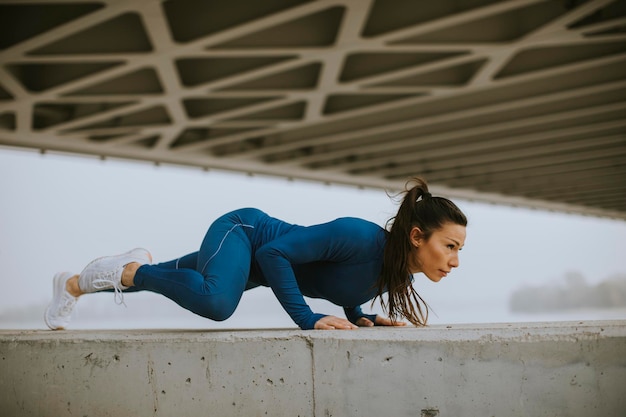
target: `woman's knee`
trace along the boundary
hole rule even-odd
[[[194,309],[194,312],[206,318],[216,321],[223,321],[231,317],[237,308],[238,302],[234,302],[230,300],[218,299],[214,298],[210,302],[206,302]]]

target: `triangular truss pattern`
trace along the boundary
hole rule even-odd
[[[0,0],[0,144],[190,165],[376,187],[400,189],[409,176],[424,175],[436,191],[451,196],[607,216],[626,218],[626,0],[444,0],[418,2],[414,0],[233,0],[103,1]]]

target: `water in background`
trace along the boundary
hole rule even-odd
[[[295,328],[294,324],[268,288],[259,288],[245,293],[243,299],[234,315],[224,322],[216,322],[198,316],[178,306],[171,301],[157,294],[147,293],[124,294],[126,306],[118,306],[113,301],[113,295],[109,293],[90,294],[80,299],[69,329],[233,329],[256,328]],[[626,320],[626,308],[610,309],[580,309],[537,314],[524,314],[514,313],[509,310],[508,301],[496,299],[463,304],[458,302],[449,304],[435,303],[429,317],[429,324],[494,323],[606,320]],[[47,329],[43,319],[43,315],[47,302],[43,300],[41,304],[0,312],[0,329]],[[306,300],[313,310],[343,317],[343,311],[324,300]],[[371,312],[383,313],[379,306],[375,305]]]

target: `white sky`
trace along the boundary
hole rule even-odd
[[[383,191],[272,178],[171,166],[156,166],[146,163],[98,159],[0,148],[0,281],[4,285],[0,295],[0,309],[42,302],[50,298],[52,276],[63,269],[78,272],[93,258],[125,251],[138,245],[151,250],[156,261],[165,261],[196,250],[209,224],[222,213],[241,207],[256,207],[287,221],[304,225],[327,221],[342,216],[361,217],[382,225],[398,208]],[[619,273],[625,274],[626,222],[620,221],[454,200],[470,218],[466,246],[461,253],[461,266],[437,285],[422,276],[416,276],[417,289],[441,317],[446,308],[464,306],[470,311],[475,306],[502,305],[507,301],[511,291],[525,284],[560,282],[566,272],[575,271],[582,273],[591,284]]]

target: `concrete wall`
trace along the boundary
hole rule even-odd
[[[604,322],[434,326],[423,329],[395,329],[381,328],[326,332],[289,330],[238,331],[0,331],[0,415],[5,416],[297,416],[455,416],[626,416],[626,321]]]

